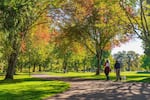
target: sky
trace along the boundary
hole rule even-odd
[[[134,51],[139,54],[141,55],[144,54],[144,51],[142,47],[142,40],[135,38],[126,43],[120,45],[122,46],[113,48],[111,53],[112,55],[120,51]]]

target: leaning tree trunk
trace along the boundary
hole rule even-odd
[[[13,79],[13,77],[14,73],[17,60],[17,53],[12,53],[9,58],[8,61],[8,66],[6,74],[5,79]]]
[[[5,80],[8,79],[12,79],[13,81],[13,77],[15,70],[15,68],[17,63],[17,59],[19,52],[19,50],[20,46],[18,42],[17,44],[17,40],[15,37],[13,41],[12,39],[13,42],[12,47],[13,50],[10,54],[8,58],[8,67],[6,73]]]

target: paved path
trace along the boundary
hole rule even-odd
[[[44,75],[34,75],[34,77],[43,78],[45,78],[51,80],[59,80],[69,82],[71,85],[70,89],[62,93],[56,95],[52,97],[47,98],[44,100],[150,100],[150,84],[146,83],[134,83],[116,82],[108,81],[94,80],[90,80],[75,78],[69,78],[59,77]]]

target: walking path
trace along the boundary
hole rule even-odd
[[[71,85],[70,89],[62,93],[56,95],[52,97],[47,98],[44,100],[150,100],[150,84],[146,83],[134,83],[116,82],[109,81],[95,80],[91,80],[75,78],[70,78],[60,77],[45,75],[33,75],[33,77],[43,78],[51,80],[59,80],[67,82],[69,82]]]

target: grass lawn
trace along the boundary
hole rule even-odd
[[[69,88],[69,84],[64,82],[58,81],[50,81],[42,79],[32,78],[28,76],[30,75],[15,75],[15,79],[13,81],[11,80],[3,80],[4,77],[2,76],[0,76],[0,100],[43,100],[41,99],[46,98],[48,97],[64,91]]]
[[[4,76],[0,76],[0,100],[41,100],[48,97],[64,91],[68,89],[69,88],[69,84],[64,82],[58,81],[50,81],[42,79],[34,78],[30,77],[29,75],[19,74],[20,75],[15,75],[15,79],[13,81],[11,80],[3,80],[4,78]],[[57,73],[45,72],[41,74],[47,74],[56,76],[71,77],[75,77],[89,79],[105,80],[106,79],[104,73],[101,73],[101,75],[96,76],[95,73],[85,72],[87,73],[79,73],[73,72],[65,73]],[[121,76],[126,76],[126,80],[122,80],[124,81],[129,82],[145,82],[150,83],[150,73],[145,73],[127,72],[121,72]],[[115,73],[113,72],[111,72],[110,75],[111,80],[115,80]]]
[[[150,83],[150,73],[144,73],[130,72],[121,72],[122,79],[124,79],[121,81],[130,82],[145,82]],[[96,73],[85,72],[87,73],[80,73],[71,72],[67,73],[63,74],[65,73],[49,73],[47,74],[57,76],[72,77],[76,77],[90,79],[105,80],[106,78],[104,74],[105,73],[101,73],[101,74],[97,76],[97,75],[94,74]],[[112,72],[110,74],[110,79],[114,81],[115,79],[115,74],[116,73]]]

